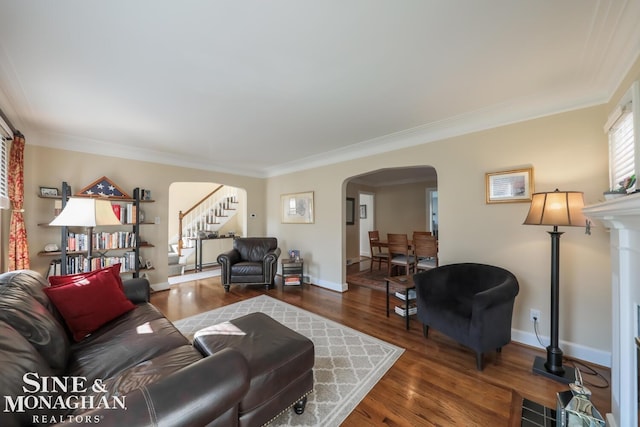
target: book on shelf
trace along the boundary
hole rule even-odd
[[[416,299],[416,290],[414,289],[410,289],[408,293],[409,297],[409,300],[413,300]],[[405,292],[397,291],[399,292],[395,292],[395,296],[400,299],[403,300],[407,299],[406,298],[406,296]]]
[[[112,208],[116,217],[121,221],[121,208],[120,204],[114,203],[112,203]]]
[[[405,317],[407,312],[408,311],[404,308],[406,307],[395,306],[395,310],[396,314],[401,315],[399,316]],[[411,315],[415,315],[417,312],[417,308],[414,304],[409,306],[408,314]]]
[[[284,278],[284,285],[300,285],[301,283],[300,276],[296,276],[289,276]]]

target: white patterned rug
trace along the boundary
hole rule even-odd
[[[314,391],[309,396],[305,411],[302,415],[296,415],[292,410],[286,411],[272,422],[271,426],[339,426],[402,354],[403,349],[310,312],[267,296],[263,295],[173,322],[177,328],[190,339],[197,330],[254,312],[263,312],[279,322],[312,340],[315,346]]]

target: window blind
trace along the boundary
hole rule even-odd
[[[10,209],[10,203],[8,189],[8,170],[9,142],[4,136],[0,135],[1,142],[0,151],[0,209]]]
[[[625,108],[618,119],[613,125],[609,131],[609,138],[610,186],[612,190],[618,189],[622,181],[635,173],[635,152],[634,135],[633,116],[631,108]]]

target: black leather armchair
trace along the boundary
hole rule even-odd
[[[274,286],[274,280],[277,269],[277,261],[281,252],[276,238],[270,237],[250,237],[246,238],[238,238],[234,239],[233,250],[218,255],[217,260],[221,267],[222,284],[226,292],[228,292],[231,284],[263,284],[268,289]]]
[[[476,353],[477,370],[483,370],[483,355],[486,351],[493,350],[500,352],[502,347],[511,341],[511,330],[513,309],[515,298],[519,291],[518,281],[512,273],[502,268],[490,265],[470,263],[462,263],[442,266],[414,275],[417,298],[417,317],[423,324],[424,337],[428,337],[429,327],[432,327],[463,345],[472,348]]]

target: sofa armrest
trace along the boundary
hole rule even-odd
[[[231,348],[227,348],[190,365],[165,378],[127,394],[125,399],[126,409],[95,409],[81,414],[84,419],[98,420],[101,427],[119,426],[142,427],[157,425],[172,427],[207,425],[234,408],[246,393],[250,383],[248,363],[241,353]]]
[[[123,280],[123,285],[125,294],[128,299],[135,304],[146,302],[150,302],[150,285],[147,279],[143,278],[131,278],[133,279]]]

